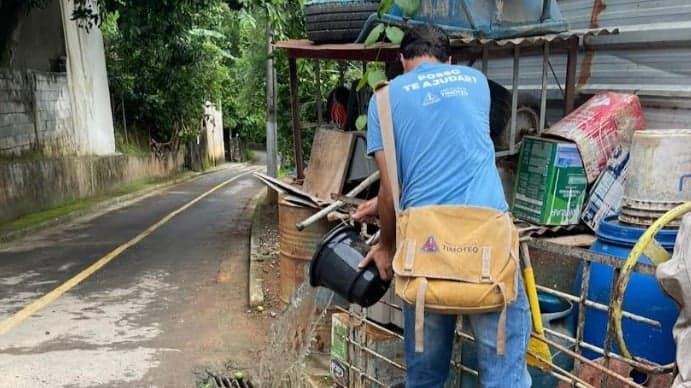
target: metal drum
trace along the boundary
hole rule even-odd
[[[630,158],[629,175],[625,184],[624,195],[619,220],[624,223],[648,226],[667,211],[685,202],[691,201],[691,129],[679,129],[677,130],[654,130],[636,131],[633,137]],[[679,226],[677,222],[668,226]]]
[[[279,241],[280,249],[279,253],[280,275],[280,298],[285,304],[289,302],[295,290],[304,280],[306,266],[311,260],[317,245],[333,225],[324,219],[313,224],[300,232],[295,227],[296,223],[303,220],[316,213],[317,209],[293,205],[283,200],[279,200]]]

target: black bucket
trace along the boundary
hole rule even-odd
[[[358,232],[354,227],[346,225],[340,225],[329,232],[318,245],[311,262],[309,277],[311,286],[315,287],[322,286],[330,289],[350,302],[366,307],[371,306],[381,299],[388,289],[390,283],[383,281],[380,277],[377,269],[373,262],[364,269],[359,269],[358,265],[368,252],[369,246],[363,242]]]

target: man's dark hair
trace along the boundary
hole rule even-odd
[[[428,55],[436,58],[442,62],[446,62],[450,54],[450,43],[447,34],[440,28],[430,24],[419,24],[414,26],[406,31],[400,45],[400,51],[405,59],[410,59]]]

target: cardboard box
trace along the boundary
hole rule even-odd
[[[577,143],[589,183],[593,183],[605,168],[609,158],[619,144],[630,144],[635,131],[645,129],[645,119],[639,99],[637,95],[610,92],[606,92],[595,95],[578,108],[544,131],[546,135],[559,137]]]
[[[629,151],[627,147],[619,146],[611,156],[605,169],[596,182],[591,190],[581,218],[586,225],[594,231],[597,231],[600,221],[605,218],[617,214],[621,208],[622,201],[624,193],[624,185],[628,174],[629,158]]]
[[[515,192],[512,207],[512,212],[517,218],[534,223],[544,225],[569,225],[578,224],[585,197],[587,186],[587,179],[577,146],[572,143],[546,138],[526,137],[523,141],[518,163]]]

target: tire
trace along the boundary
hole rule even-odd
[[[490,134],[495,143],[499,142],[500,139],[510,121],[511,114],[512,94],[500,84],[494,81],[488,79],[488,83],[490,92],[491,103],[490,110]]]
[[[311,4],[305,6],[305,26],[308,38],[315,43],[343,43],[356,41],[366,20],[379,9],[379,1],[335,1],[337,2]]]

